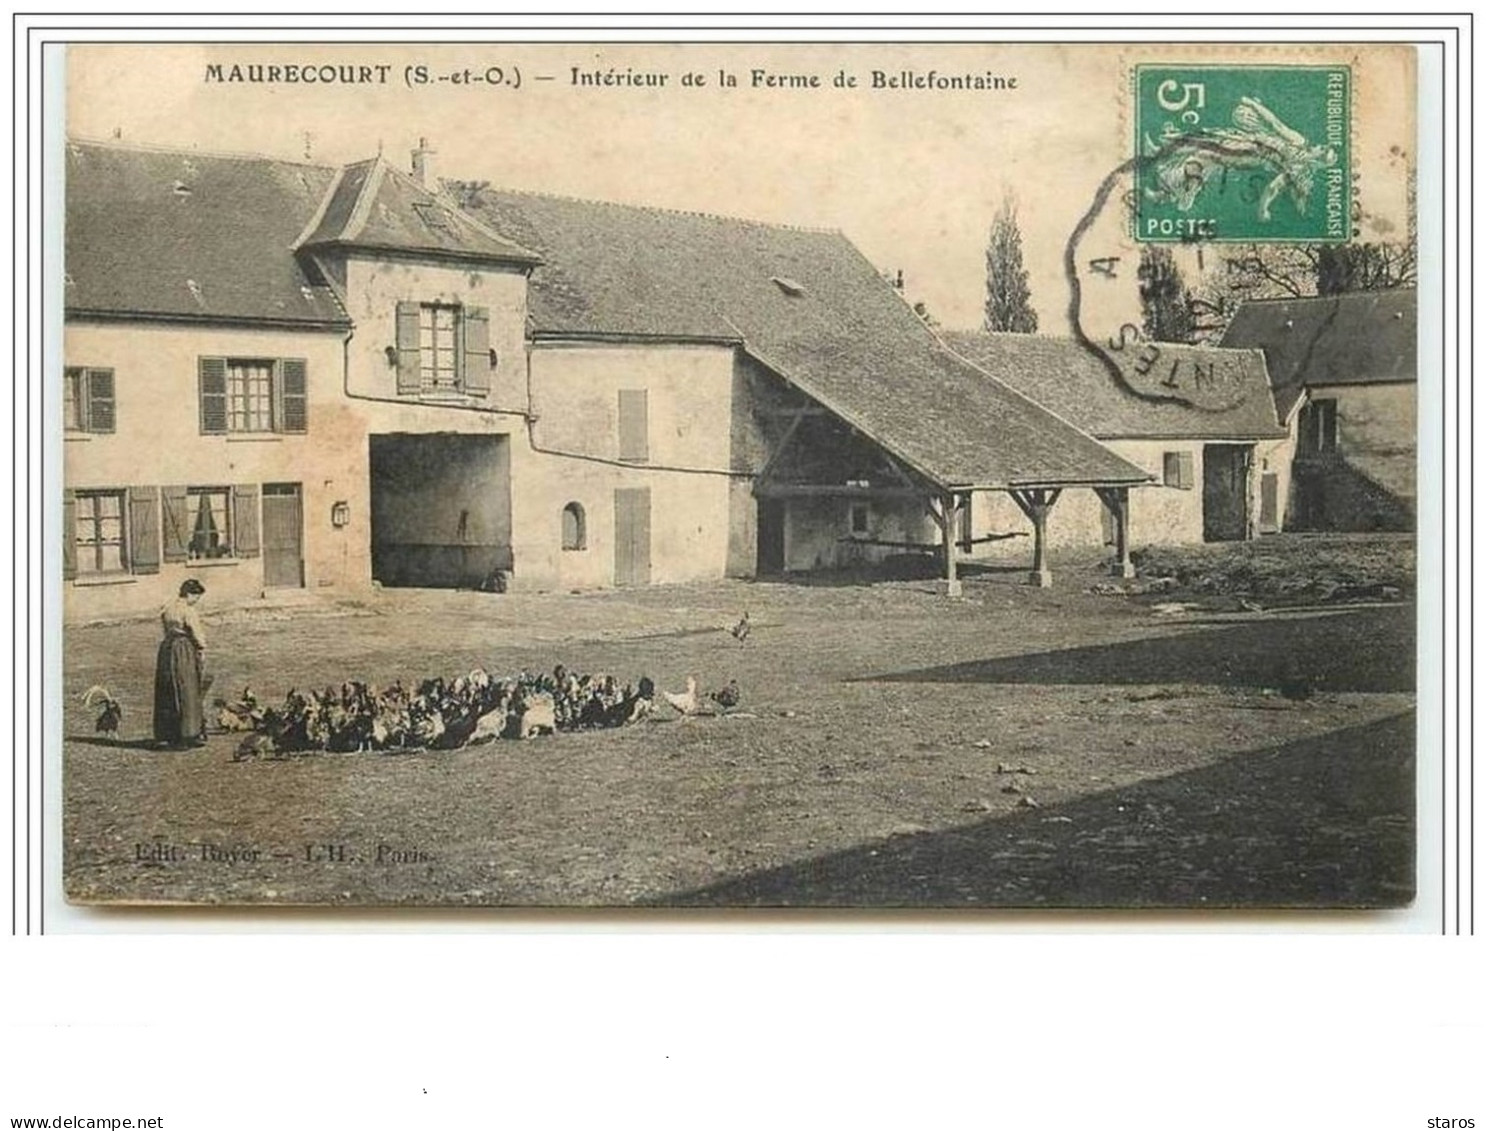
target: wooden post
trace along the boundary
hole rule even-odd
[[[943,518],[941,527],[945,566],[946,596],[957,597],[962,596],[962,585],[957,573],[956,548],[954,536],[958,522],[960,504],[958,495],[951,493],[944,495],[941,507]]]
[[[1046,534],[1046,525],[1048,513],[1061,495],[1061,488],[1028,488],[1030,489],[1008,491],[1012,498],[1034,525],[1034,551],[1032,571],[1029,577],[1029,583],[1043,588],[1050,587],[1052,583],[1051,573],[1047,563]]]
[[[945,595],[955,597],[962,596],[962,587],[957,571],[953,533],[958,514],[957,497],[952,493],[946,493],[937,499],[930,497],[926,509],[940,532],[944,567]]]
[[[1135,570],[1129,554],[1129,487],[1103,487],[1095,489],[1102,502],[1112,515],[1115,526],[1115,559],[1111,564],[1111,574],[1126,579],[1135,577]]]

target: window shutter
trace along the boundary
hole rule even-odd
[[[201,357],[199,361],[200,415],[201,433],[206,434],[222,434],[228,431],[226,360],[222,358]]]
[[[113,371],[108,369],[91,369],[86,371],[87,393],[85,426],[88,431],[98,433],[113,433],[115,429],[115,399]]]
[[[128,536],[127,547],[129,569],[136,574],[151,574],[159,572],[161,556],[160,549],[159,488],[154,486],[135,486],[128,489]]]
[[[287,433],[305,433],[307,429],[307,365],[303,359],[284,359],[279,364],[280,410],[280,430]]]
[[[185,486],[167,486],[162,489],[162,559],[166,562],[181,562],[187,560],[191,533],[189,527],[187,490]]]
[[[420,318],[420,303],[401,301],[396,306],[397,393],[402,394],[417,394],[421,387]]]
[[[1194,482],[1194,457],[1192,452],[1179,452],[1178,457],[1179,486],[1183,489],[1192,489]]]
[[[76,504],[74,491],[63,489],[63,509],[62,534],[63,540],[62,573],[65,580],[74,579],[77,574],[77,549]]]
[[[642,462],[648,460],[648,399],[647,390],[619,390],[619,456],[620,460]]]
[[[463,325],[463,376],[465,393],[484,395],[489,392],[491,383],[488,307],[464,307],[462,311]]]
[[[246,558],[259,556],[258,488],[256,484],[242,484],[233,487],[232,543],[234,556]]]

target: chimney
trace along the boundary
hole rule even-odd
[[[419,184],[431,191],[437,191],[437,180],[434,174],[432,157],[438,152],[430,148],[426,137],[420,137],[417,148],[411,150],[412,175]]]

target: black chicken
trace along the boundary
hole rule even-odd
[[[726,686],[709,693],[709,699],[724,710],[731,710],[737,707],[741,701],[740,690],[736,679],[730,679]]]
[[[85,708],[91,708],[96,703],[101,704],[101,710],[95,722],[95,732],[111,738],[116,735],[122,718],[122,708],[118,701],[101,685],[94,685],[84,693],[83,702]]]

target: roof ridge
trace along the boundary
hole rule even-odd
[[[64,142],[67,146],[82,145],[111,149],[174,155],[185,157],[203,157],[219,159],[262,162],[323,170],[331,170],[343,167],[335,163],[287,159],[259,153],[202,149],[186,149],[173,145],[163,145],[118,139],[103,139],[79,136],[68,134]]]
[[[805,225],[763,220],[703,210],[676,208],[658,205],[629,203],[546,191],[487,185],[489,191],[518,196],[532,197],[613,208],[699,218],[780,230],[844,236],[843,230],[837,227]],[[458,178],[444,178],[447,182],[457,184],[471,184]]]
[[[940,338],[970,339],[987,338],[1002,340],[1030,339],[1036,341],[1055,343],[1066,343],[1077,347],[1081,350],[1086,349],[1077,338],[1058,334],[1028,333],[1013,331],[963,330],[943,329],[938,331]],[[1224,346],[1219,343],[1206,342],[1200,343],[1161,341],[1160,347],[1181,350],[1219,351],[1225,353],[1263,353],[1259,347]]]
[[[1392,287],[1340,292],[1334,294],[1243,299],[1239,307],[1248,306],[1324,302],[1328,302],[1417,293],[1417,285]]]

